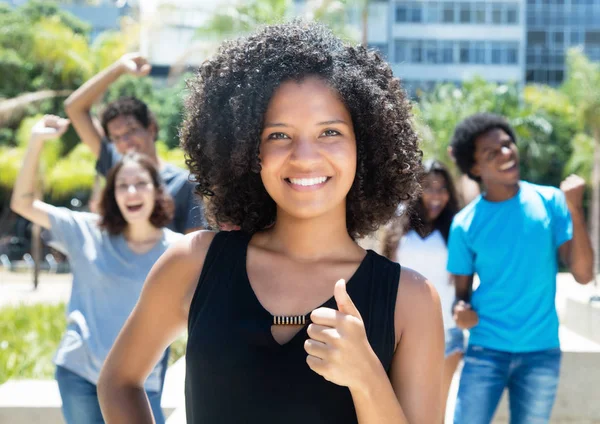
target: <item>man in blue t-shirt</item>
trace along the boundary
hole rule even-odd
[[[593,253],[585,225],[582,202],[585,185],[581,178],[572,175],[561,184],[561,190],[552,187],[536,185],[520,180],[519,159],[514,132],[505,119],[497,115],[477,114],[466,119],[456,127],[451,146],[458,167],[472,179],[482,184],[483,192],[454,218],[449,238],[448,270],[454,277],[457,301],[452,311],[459,327],[471,331],[459,388],[454,420],[455,424],[487,424],[491,422],[504,388],[508,388],[512,423],[545,423],[549,421],[558,383],[561,356],[558,335],[558,317],[555,307],[556,277],[559,256],[579,283],[585,284],[593,280]],[[473,291],[473,275],[477,273],[481,284]]]
[[[158,133],[158,125],[154,116],[146,104],[138,99],[130,97],[122,98],[107,105],[102,114],[100,124],[91,117],[91,108],[95,101],[103,95],[110,85],[123,75],[127,74],[139,76],[146,76],[151,68],[146,59],[137,53],[131,53],[125,55],[116,62],[93,77],[72,94],[65,102],[65,110],[80,138],[91,150],[97,158],[96,170],[105,177],[109,171],[120,159],[122,154],[131,150],[146,154],[158,164],[160,174],[168,192],[173,198],[175,205],[174,218],[167,228],[180,233],[187,233],[204,226],[204,217],[201,205],[194,195],[194,185],[188,180],[189,172],[160,160],[157,155],[155,144]]]

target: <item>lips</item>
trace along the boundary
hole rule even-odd
[[[136,212],[142,209],[143,205],[144,204],[137,204],[133,205],[127,205],[126,207],[129,212]]]
[[[505,171],[512,170],[516,165],[516,161],[514,160],[512,160],[500,166],[499,170],[503,172]]]
[[[324,183],[328,180],[329,177],[323,176],[322,177],[304,178],[287,178],[286,180],[295,185],[299,185],[305,187],[313,186],[318,185]]]

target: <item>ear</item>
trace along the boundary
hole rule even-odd
[[[481,178],[481,172],[480,165],[476,163],[471,167],[470,172],[471,174],[479,178]]]
[[[149,123],[148,130],[152,135],[153,141],[155,141],[156,143],[158,136],[158,131],[156,123],[153,121]]]

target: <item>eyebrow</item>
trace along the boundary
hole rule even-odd
[[[342,124],[347,125],[349,124],[345,121],[341,119],[332,119],[334,120],[323,121],[315,124],[319,126],[323,125]],[[278,122],[275,122],[271,123],[267,123],[264,125],[264,129],[278,127],[290,127],[287,124]]]

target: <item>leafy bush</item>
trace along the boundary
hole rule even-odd
[[[52,359],[66,327],[65,310],[65,303],[53,305],[44,304],[9,306],[0,309],[0,385],[10,379],[52,379],[54,375],[54,365]],[[184,355],[187,337],[182,335],[172,346],[169,363],[171,364]]]

